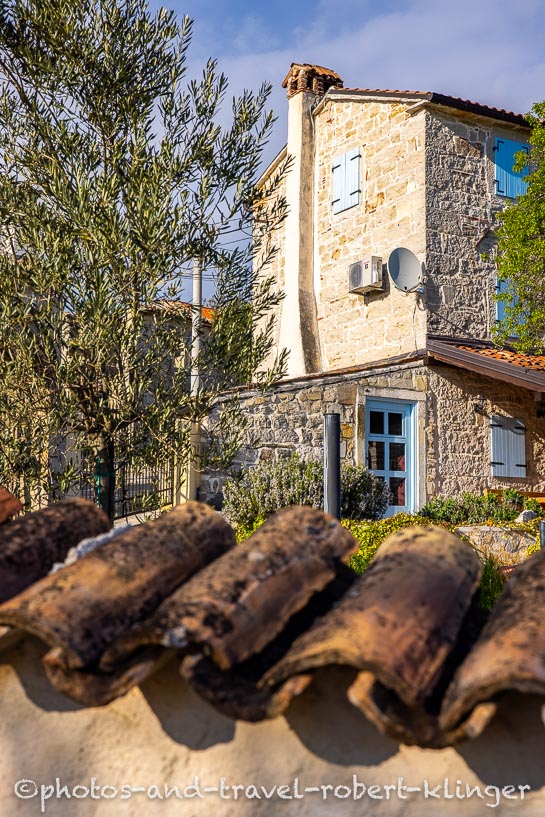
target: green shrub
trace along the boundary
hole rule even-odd
[[[377,478],[363,466],[343,465],[341,469],[341,518],[356,520],[380,518],[387,508],[389,501],[389,490],[385,481]]]
[[[242,524],[237,525],[235,533],[236,538],[236,542],[239,543],[245,540],[250,536],[262,525],[265,520],[259,517],[252,525],[248,525]]]
[[[429,500],[422,508],[419,513],[429,521],[436,522],[447,522],[453,524],[462,524],[465,520],[459,500],[451,497],[437,496]]]
[[[226,482],[224,489],[224,502],[222,510],[232,524],[247,531],[252,531],[259,520],[263,520],[280,508],[295,504],[308,505],[317,508],[323,508],[323,464],[313,460],[303,462],[294,452],[290,457],[262,462],[253,467],[244,469]],[[343,465],[341,469],[342,514],[353,519],[378,519],[384,512],[389,502],[389,492],[385,482],[376,477],[362,466],[351,466]]]
[[[536,513],[538,517],[543,517],[543,509],[540,503],[536,499],[529,497],[524,497],[523,510],[530,510]]]
[[[364,573],[375,554],[384,540],[393,533],[407,527],[418,525],[426,526],[430,524],[430,519],[419,515],[412,515],[402,513],[379,521],[363,522],[356,523],[350,520],[342,520],[343,526],[350,530],[360,546],[358,550],[350,559],[349,566],[358,574]],[[491,556],[481,557],[483,565],[480,586],[480,605],[487,610],[491,610],[503,591],[505,580],[501,572],[499,563]],[[457,526],[443,523],[447,529],[452,530]]]
[[[381,520],[364,522],[356,522],[352,520],[342,520],[343,526],[349,530],[360,545],[358,551],[351,557],[349,565],[358,575],[365,571],[380,545],[390,534],[407,527],[415,525],[429,525],[429,520],[417,515],[402,513]]]
[[[526,498],[514,489],[505,489],[502,494],[501,499],[495,494],[490,494],[486,496],[465,492],[458,498],[439,496],[433,498],[418,512],[423,516],[434,522],[444,522],[454,525],[467,525],[484,523],[490,520],[497,523],[513,521],[524,508],[532,510],[541,516],[542,510],[538,502],[530,498]]]

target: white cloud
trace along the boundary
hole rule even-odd
[[[394,2],[377,9],[374,4],[345,0],[341,12],[323,1],[313,18],[307,12],[307,25],[295,27],[286,19],[282,48],[277,45],[281,21],[276,19],[268,34],[264,16],[243,18],[229,50],[219,56],[221,69],[229,76],[231,92],[235,93],[246,87],[257,88],[265,78],[275,85],[271,103],[279,115],[271,157],[285,141],[286,100],[280,84],[292,61],[314,62],[335,69],[343,78],[347,87],[390,88],[437,91],[524,113],[534,102],[545,98],[545,62],[543,58],[543,32],[545,28],[545,7],[541,0],[519,0],[516,5],[506,0],[413,0],[405,4]],[[196,18],[194,54],[201,57],[213,48],[213,21]]]

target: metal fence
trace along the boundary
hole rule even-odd
[[[116,483],[114,506],[114,519],[122,518],[133,514],[156,510],[169,504],[173,503],[174,479],[174,467],[173,463],[166,467],[134,466],[126,462],[116,462],[114,466]],[[79,495],[96,502],[100,492],[100,471],[96,461],[87,460],[79,484]]]

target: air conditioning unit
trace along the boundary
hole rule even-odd
[[[359,294],[374,290],[382,290],[384,287],[382,269],[382,258],[377,256],[370,256],[362,260],[349,265],[349,292]]]

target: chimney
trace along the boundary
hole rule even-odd
[[[292,63],[289,71],[282,84],[282,87],[286,88],[288,99],[300,92],[310,92],[318,96],[323,96],[328,91],[330,87],[343,88],[343,81],[339,75],[330,69],[316,65]]]
[[[321,370],[314,282],[314,215],[315,137],[312,110],[316,102],[332,87],[342,87],[343,81],[334,71],[316,65],[293,63],[281,86],[287,89],[288,103],[288,134],[287,151],[294,161],[286,179],[286,194],[288,213],[285,224],[285,293],[280,324],[280,348],[289,348],[288,376],[294,377]]]

